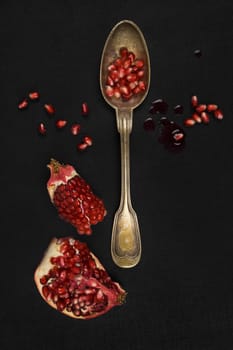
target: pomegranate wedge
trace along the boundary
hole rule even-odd
[[[113,281],[103,266],[95,255],[91,252],[86,244],[72,238],[69,237],[60,239],[53,238],[40,264],[36,270],[34,275],[34,279],[38,290],[44,300],[52,307],[64,314],[70,317],[80,319],[89,319],[97,317],[104,314],[114,307],[123,303],[126,297],[126,292],[118,283]]]

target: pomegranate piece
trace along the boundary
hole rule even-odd
[[[221,110],[220,109],[216,109],[214,112],[214,117],[219,120],[222,120],[223,118],[223,114]]]
[[[76,171],[73,166],[60,164],[57,160],[52,159],[48,167],[50,169],[51,175],[47,183],[47,187],[50,198],[52,202],[57,209],[60,217],[74,226],[79,234],[83,234],[90,235],[92,232],[91,225],[94,225],[103,220],[107,212],[106,211],[103,201],[94,194],[91,188],[81,176]],[[85,142],[86,148],[88,145]]]
[[[191,104],[193,107],[197,107],[198,103],[198,99],[196,95],[193,95],[191,98]]]
[[[53,105],[49,104],[44,104],[44,107],[47,113],[51,115],[55,114],[55,109]]]
[[[207,111],[210,112],[216,111],[218,109],[218,105],[214,104],[208,104],[207,107]]]
[[[184,121],[184,125],[189,127],[195,125],[196,121],[192,118],[186,118]]]
[[[199,104],[196,108],[196,112],[199,113],[200,113],[204,112],[207,108],[206,104]]]
[[[18,105],[18,109],[22,110],[27,108],[28,106],[28,100],[26,99],[22,100]]]
[[[85,150],[88,146],[88,144],[84,142],[82,142],[78,144],[77,147],[78,150],[81,151]]]
[[[38,290],[43,299],[52,307],[67,316],[78,319],[92,319],[104,314],[114,307],[120,305],[125,301],[126,295],[126,291],[121,287],[119,283],[113,281],[106,270],[95,255],[90,251],[86,243],[81,242],[70,237],[60,239],[54,238],[50,243],[41,262],[34,273],[34,280]]]
[[[36,91],[32,92],[30,92],[29,95],[30,100],[34,101],[39,99],[39,93]]]
[[[203,123],[205,124],[209,124],[210,120],[210,118],[208,114],[209,113],[207,113],[203,111],[201,114],[201,118]]]
[[[67,122],[66,120],[57,120],[56,123],[56,127],[59,129],[64,128],[66,126]]]
[[[194,113],[192,116],[192,120],[193,118],[195,122],[200,123],[202,122],[202,120],[200,116],[198,115],[200,114]]]
[[[83,142],[87,144],[89,146],[91,146],[93,143],[93,141],[91,137],[89,136],[85,136],[83,140]]]

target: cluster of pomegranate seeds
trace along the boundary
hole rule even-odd
[[[25,98],[19,102],[18,107],[19,110],[23,110],[27,108],[29,104],[30,101],[39,101],[40,95],[38,91],[33,91],[29,93],[27,98]],[[86,149],[87,147],[92,145],[92,138],[89,136],[87,134],[79,144],[77,144],[77,150],[82,151]],[[42,105],[45,111],[46,111],[48,115],[52,116],[56,114],[56,110],[54,106],[50,103],[46,103]],[[75,136],[79,134],[81,129],[81,125],[77,123],[75,123],[71,125],[70,130],[71,134]],[[47,133],[47,129],[45,123],[41,121],[37,126],[37,130],[39,134],[45,136]],[[68,121],[64,119],[58,119],[55,121],[55,125],[57,129],[63,129],[68,123]],[[83,102],[81,105],[81,113],[83,116],[87,116],[89,112],[89,108],[87,102]]]
[[[36,270],[34,276],[35,282],[40,293],[44,300],[52,307],[66,315],[74,318],[85,319],[94,318],[106,313],[112,308],[123,303],[126,297],[126,293],[117,282],[114,282],[96,257],[89,249],[86,243],[69,237],[60,239],[53,239],[42,261]]]
[[[140,93],[146,89],[146,85],[143,79],[144,75],[144,60],[136,58],[135,54],[126,47],[121,47],[119,51],[119,55],[108,67],[108,73],[106,83],[105,92],[108,97],[122,98],[122,100],[128,100],[134,96]]]
[[[219,108],[217,104],[199,104],[198,99],[196,95],[191,96],[191,105],[193,109],[193,113],[191,117],[192,118],[186,118],[184,121],[184,125],[189,127],[195,125],[196,123],[201,124],[201,123],[205,124],[209,124],[210,122],[210,115],[211,113],[214,117],[214,118],[218,120],[222,120],[223,118],[223,114],[221,110]]]
[[[91,225],[94,225],[103,220],[107,212],[106,211],[103,201],[95,195],[90,187],[83,178],[82,179],[71,165],[63,165],[54,159],[53,158],[48,166],[51,173],[50,179],[48,180],[47,187],[50,198],[57,209],[60,217],[64,220],[72,224],[77,230],[79,234],[85,234],[90,235],[92,232]]]

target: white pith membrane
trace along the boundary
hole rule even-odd
[[[39,292],[44,300],[52,307],[62,313],[70,317],[74,318],[83,319],[87,319],[94,318],[103,314],[110,310],[114,306],[122,304],[125,301],[126,293],[117,282],[112,282],[116,288],[113,289],[109,288],[101,283],[94,277],[85,277],[81,274],[76,274],[74,281],[77,285],[77,288],[81,286],[80,296],[87,294],[91,289],[96,291],[96,295],[98,294],[104,296],[106,304],[106,308],[91,312],[91,306],[88,310],[89,313],[85,314],[85,308],[80,307],[80,309],[84,314],[76,315],[72,311],[68,311],[65,307],[62,311],[58,309],[55,302],[51,298],[45,297],[42,290],[44,286],[53,281],[52,276],[45,285],[40,282],[41,277],[48,275],[48,272],[55,266],[50,262],[51,257],[55,257],[62,256],[62,253],[59,251],[61,244],[65,242],[63,241],[68,239],[73,248],[76,250],[77,256],[79,252],[73,245],[74,241],[79,241],[67,236],[66,238],[62,239],[53,238],[48,247],[41,262],[35,272],[34,277],[35,282]],[[103,266],[95,255],[90,251],[88,252],[94,260],[96,264],[96,268],[106,271]],[[84,285],[86,287],[83,289],[82,289]]]

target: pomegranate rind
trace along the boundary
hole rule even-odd
[[[104,294],[104,295],[108,297],[108,305],[104,310],[96,312],[86,316],[77,316],[70,312],[65,309],[62,311],[58,310],[55,303],[51,300],[45,297],[42,291],[43,286],[40,281],[41,278],[46,275],[53,266],[50,260],[52,256],[53,257],[61,256],[61,252],[59,250],[59,241],[62,240],[55,237],[51,241],[40,263],[36,269],[34,275],[34,281],[39,293],[46,303],[56,310],[64,314],[65,315],[75,319],[83,319],[83,320],[95,318],[106,313],[112,308],[125,302],[126,295],[126,291],[121,287],[119,283],[113,282],[117,291],[113,291],[108,288],[101,283],[96,279],[91,277],[88,279],[82,276],[77,274],[77,280],[81,276],[82,281],[84,282],[86,281],[94,287],[100,288]],[[105,269],[97,257],[89,250],[90,255],[94,260],[98,269],[106,271]],[[74,239],[69,237],[68,237],[68,239]]]

